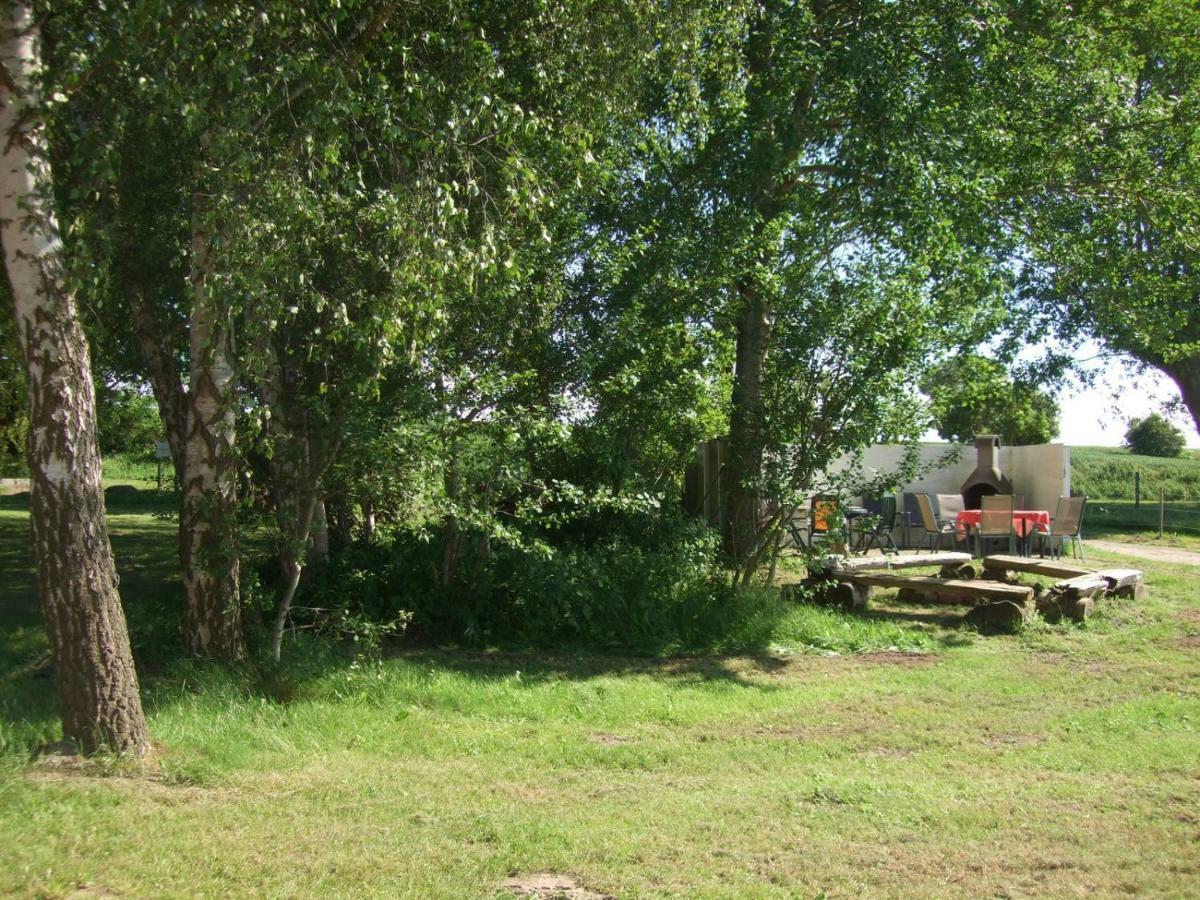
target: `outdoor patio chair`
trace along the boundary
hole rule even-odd
[[[955,525],[957,514],[965,509],[962,494],[936,494],[936,500],[937,504],[936,521],[939,526],[947,524]]]
[[[836,495],[815,495],[810,502],[808,518],[808,543],[811,548],[815,537],[831,537],[838,541],[843,540],[845,535],[845,523],[840,500]]]
[[[934,514],[932,502],[929,495],[924,493],[915,494],[920,514],[921,524],[924,530],[931,553],[935,551],[934,541],[937,540],[937,549],[941,549],[942,538],[947,536],[951,538],[950,548],[953,550],[956,527],[954,521],[939,523]]]
[[[887,494],[878,499],[879,511],[866,517],[867,524],[859,534],[857,549],[865,553],[874,546],[878,546],[883,553],[891,552],[898,553],[899,549],[894,542],[892,534],[895,524],[897,509],[897,501],[894,494]]]
[[[978,556],[984,556],[983,548],[985,541],[993,541],[997,539],[1007,539],[1009,554],[1014,554],[1016,547],[1013,523],[1013,512],[1014,508],[1012,495],[983,496],[981,502],[980,519],[976,534],[976,545]]]
[[[805,537],[807,530],[808,520],[806,511],[798,506],[793,511],[792,515],[786,522],[787,537],[792,547],[800,548],[806,545]]]
[[[1048,545],[1053,558],[1062,556],[1065,542],[1072,541],[1072,553],[1074,558],[1077,546],[1080,562],[1085,561],[1082,537],[1082,520],[1087,501],[1087,497],[1060,497],[1057,503],[1055,513],[1048,531],[1039,531],[1040,554],[1044,557]]]

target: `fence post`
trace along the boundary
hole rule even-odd
[[[1134,486],[1135,502],[1135,508],[1140,508],[1140,470],[1135,470]]]
[[[1163,536],[1164,528],[1164,519],[1165,489],[1160,486],[1160,516],[1158,536],[1161,540]]]

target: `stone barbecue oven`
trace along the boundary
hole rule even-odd
[[[998,494],[1013,494],[1012,483],[1002,472],[999,465],[1000,438],[993,434],[984,434],[976,437],[977,466],[962,485],[961,491],[966,509],[977,509],[981,507],[982,497]]]

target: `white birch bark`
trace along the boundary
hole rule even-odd
[[[50,178],[36,96],[39,67],[39,38],[29,3],[4,2],[0,7],[0,233],[27,375],[30,417],[28,445],[33,551],[40,600],[53,660],[65,738],[86,753],[105,748],[140,756],[149,745],[106,523],[95,423],[95,401],[88,349],[72,295],[66,290],[61,270],[61,249],[54,214],[48,203]]]

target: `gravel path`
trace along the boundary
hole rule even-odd
[[[1146,544],[1099,540],[1085,540],[1085,547],[1156,561],[1172,562],[1200,566],[1200,552],[1180,548],[1160,547]]]

